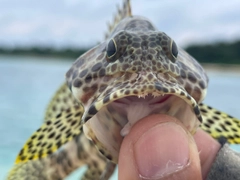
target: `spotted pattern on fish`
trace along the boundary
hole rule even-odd
[[[119,9],[111,25],[104,41],[81,56],[76,60],[66,74],[66,83],[61,86],[51,101],[47,109],[43,125],[29,138],[17,157],[16,162],[9,174],[8,179],[17,179],[24,180],[28,179],[47,180],[63,179],[76,169],[87,164],[87,170],[81,179],[89,180],[94,179],[109,179],[113,172],[118,161],[119,150],[124,136],[128,134],[134,124],[142,118],[151,114],[166,114],[176,117],[193,135],[199,126],[213,137],[217,139],[223,136],[227,138],[229,143],[240,143],[240,125],[237,119],[206,105],[201,104],[207,93],[208,78],[204,70],[198,62],[181,48],[165,33],[157,30],[155,26],[146,18],[132,15],[129,0],[124,0],[123,9]]]
[[[102,156],[94,146],[94,144],[86,138],[86,137],[81,130],[81,133],[72,140],[63,146],[60,151],[56,152],[51,155],[44,158],[40,158],[40,160],[32,160],[24,162],[19,163],[15,165],[9,174],[8,179],[13,180],[19,179],[20,180],[24,180],[28,179],[35,180],[62,179],[78,168],[86,164],[88,168],[81,179],[109,179],[116,165],[109,161],[103,156]],[[78,104],[73,97],[71,92],[65,84],[63,84],[56,93],[49,104],[46,112],[45,113],[45,122],[54,117],[60,115],[58,114],[72,106],[76,106]],[[58,121],[59,125],[62,123]]]

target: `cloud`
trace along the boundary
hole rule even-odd
[[[49,44],[60,47],[63,46],[90,46],[102,40],[105,32],[107,30],[106,23],[112,20],[112,16],[116,11],[116,4],[121,4],[121,0],[114,1],[100,0],[85,1],[83,0],[44,0],[40,1],[24,0],[20,1],[16,0],[3,0],[0,7],[1,14],[0,17],[0,43],[11,45],[29,45],[36,44],[45,45]],[[178,43],[183,46],[196,42],[203,43],[224,40],[232,40],[240,38],[240,12],[238,8],[240,5],[240,1],[236,0],[224,1],[211,0],[213,1],[204,0],[195,2],[188,0],[170,1],[164,0],[160,1],[156,0],[132,0],[132,10],[134,14],[144,16],[148,18],[157,26],[160,31],[164,31],[174,39]]]

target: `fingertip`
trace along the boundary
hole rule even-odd
[[[119,158],[119,180],[152,179],[163,179],[175,177],[174,174],[178,174],[178,178],[182,176],[186,179],[192,178],[197,179],[201,179],[201,175],[200,164],[198,156],[198,151],[192,138],[189,138],[189,135],[179,124],[176,119],[166,115],[151,115],[151,116],[144,118],[134,125],[131,131],[124,139],[121,148]]]

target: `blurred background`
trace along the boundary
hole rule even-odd
[[[4,179],[8,171],[13,164],[16,156],[27,139],[40,125],[43,119],[43,114],[47,104],[55,91],[64,80],[65,73],[78,56],[104,39],[104,34],[107,30],[106,22],[112,22],[117,4],[121,5],[121,0],[108,1],[104,0],[94,0],[90,1],[78,0],[44,0],[40,1],[32,0],[0,0],[0,95],[0,179]],[[156,0],[132,0],[132,10],[133,14],[147,17],[157,26],[159,30],[164,32],[174,39],[177,44],[185,49],[199,61],[203,64],[210,78],[208,94],[204,102],[212,106],[228,113],[240,119],[239,93],[240,89],[240,4],[240,0],[222,1],[214,0],[210,1],[204,0],[196,2],[188,0],[170,1],[164,0],[160,1]],[[76,179],[81,172],[75,172],[69,179]],[[240,151],[239,146],[231,146],[236,150]]]

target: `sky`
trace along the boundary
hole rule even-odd
[[[7,46],[11,47],[22,46],[30,46],[35,45],[39,46],[62,47],[87,47],[92,46],[99,42],[103,41],[104,34],[107,30],[106,22],[111,22],[116,11],[116,4],[121,5],[121,0],[41,0],[0,0],[0,46]],[[132,9],[133,15],[139,15],[144,16],[151,20],[157,28],[170,36],[180,46],[185,47],[191,44],[203,44],[224,41],[232,41],[240,39],[240,0],[195,0],[132,0]]]

